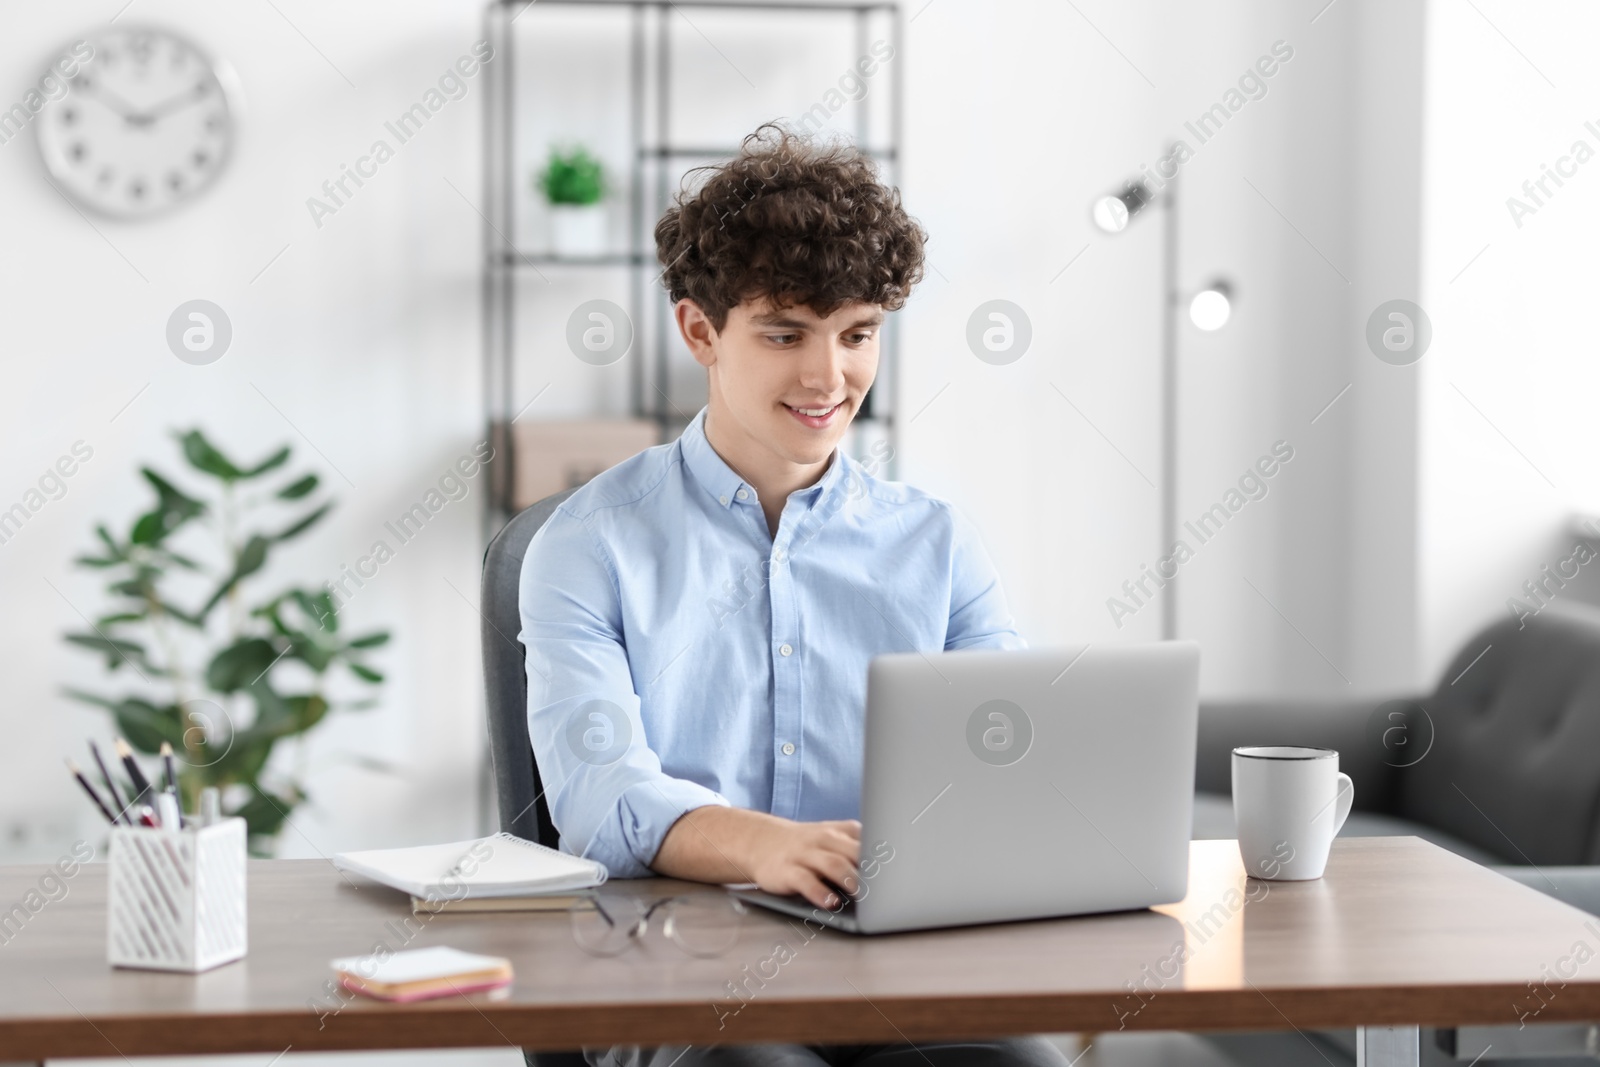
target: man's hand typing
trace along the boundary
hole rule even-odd
[[[860,822],[854,820],[799,822],[772,815],[733,807],[705,806],[686,813],[670,828],[651,866],[657,873],[682,879],[715,883],[752,882],[765,891],[777,894],[799,894],[816,906],[832,910],[840,905],[835,887],[852,895],[859,891]]]

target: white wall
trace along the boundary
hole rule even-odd
[[[1104,601],[1157,556],[1158,472],[1159,218],[1143,219],[1111,238],[1093,229],[1086,208],[1176,135],[1196,151],[1182,171],[1179,285],[1191,291],[1221,273],[1240,291],[1234,320],[1214,335],[1180,325],[1179,517],[1191,519],[1220,499],[1254,461],[1284,439],[1296,455],[1235,518],[1179,571],[1180,634],[1203,642],[1202,688],[1210,695],[1358,694],[1410,684],[1410,609],[1403,593],[1379,619],[1360,607],[1374,590],[1411,587],[1409,387],[1377,376],[1360,334],[1369,292],[1415,289],[1415,123],[1420,94],[1421,19],[1386,6],[1238,3],[1197,6],[1004,6],[976,25],[955,5],[931,5],[914,25],[913,84],[925,93],[911,120],[910,200],[933,230],[935,274],[918,298],[903,404],[913,411],[947,382],[955,382],[908,430],[908,473],[968,505],[1005,565],[1018,610],[1036,641],[1152,640],[1160,631],[1156,603],[1116,627]],[[999,295],[1021,304],[1034,319],[1035,350],[1009,367],[975,361],[960,340],[967,313],[980,302]],[[1281,39],[1295,54],[1203,145],[1185,129]],[[957,59],[965,48],[1006,59],[989,67]],[[1325,406],[1351,382],[1355,388],[1318,419]]]
[[[1600,30],[1600,14],[1587,4],[1554,2],[1537,5],[1484,4],[1483,14],[1452,4],[1430,3],[1425,166],[1424,306],[1435,322],[1435,349],[1421,362],[1421,659],[1433,674],[1484,624],[1511,616],[1504,602],[1523,593],[1523,583],[1572,554],[1574,538],[1565,526],[1572,510],[1592,511],[1600,500],[1600,475],[1593,460],[1593,398],[1600,383],[1600,365],[1594,358],[1592,310],[1600,275],[1591,240],[1600,221],[1600,162],[1591,159],[1559,188],[1549,181],[1536,213],[1514,221],[1507,198],[1534,203],[1521,188],[1569,153],[1578,139],[1600,154],[1600,138],[1584,122],[1600,123],[1600,109],[1593,106],[1598,77],[1583,48]]]
[[[1155,605],[1116,629],[1104,602],[1156,555],[1158,464],[1159,224],[1152,216],[1113,240],[1091,229],[1087,209],[1235,84],[1242,71],[1283,38],[1296,54],[1184,169],[1179,280],[1190,288],[1217,272],[1231,276],[1241,292],[1234,322],[1213,336],[1182,327],[1181,514],[1205,509],[1280,438],[1297,456],[1181,573],[1181,633],[1203,641],[1207,694],[1345,693],[1397,685],[1412,675],[1410,603],[1373,617],[1371,594],[1410,586],[1414,544],[1384,532],[1409,516],[1408,386],[1363,352],[1359,331],[1372,295],[1410,287],[1418,248],[1406,211],[1421,47],[1418,19],[1368,4],[1292,5],[1262,1],[1186,7],[939,0],[908,6],[905,201],[932,233],[930,275],[907,309],[900,405],[905,426],[900,475],[954,499],[982,528],[1033,642],[1150,640],[1159,630]],[[77,438],[93,443],[95,460],[0,553],[9,744],[0,755],[0,803],[11,824],[35,829],[13,854],[46,854],[93,821],[54,760],[106,725],[57,694],[63,681],[99,677],[94,661],[66,651],[57,635],[78,620],[45,579],[87,612],[98,586],[67,566],[97,518],[123,519],[136,507],[135,464],[177,467],[166,430],[198,422],[244,456],[308,438],[354,485],[321,464],[342,504],[323,530],[284,556],[279,574],[321,579],[366,550],[384,522],[419,497],[479,432],[478,216],[465,200],[480,196],[480,83],[438,117],[319,231],[303,203],[481,35],[476,2],[297,4],[235,8],[169,0],[140,0],[128,16],[183,28],[236,65],[249,103],[238,155],[221,185],[191,208],[157,223],[89,227],[43,183],[31,139],[0,146],[0,196],[9,207],[3,286],[6,330],[0,499],[15,497]],[[283,839],[289,856],[471,832],[481,732],[475,599],[481,539],[476,512],[455,504],[351,603],[352,623],[396,630],[383,708],[339,720],[313,741],[312,806]],[[785,72],[786,48],[702,23],[717,49],[678,23],[690,56],[684,87],[702,130],[724,117],[735,129],[812,104],[854,54],[825,57],[821,80]],[[114,14],[117,4],[48,7],[1,4],[0,99],[16,98],[51,48]],[[161,341],[170,309],[197,295],[221,303],[235,323],[234,351],[209,368],[178,364]],[[1023,305],[1034,323],[1033,349],[1007,368],[981,363],[965,346],[966,320],[978,303],[998,297]],[[561,381],[538,410],[547,415],[614,403],[618,385],[534,344],[529,373]],[[340,751],[380,756],[404,769],[391,778],[337,762]],[[579,292],[569,280],[533,318],[547,329]],[[1309,420],[1350,381],[1355,388],[1313,426]],[[755,93],[716,49],[758,81]]]
[[[44,181],[31,134],[0,146],[0,192],[8,220],[0,286],[5,295],[5,447],[0,453],[0,499],[12,502],[77,438],[94,447],[94,459],[0,553],[7,692],[0,798],[8,826],[48,826],[31,854],[55,854],[72,824],[95,828],[59,761],[67,753],[85,759],[81,738],[111,732],[105,718],[60,696],[62,684],[100,685],[99,663],[65,648],[58,636],[100,605],[98,580],[68,566],[99,519],[124,524],[144,502],[136,465],[182,471],[168,429],[199,424],[239,457],[258,456],[283,441],[323,473],[340,506],[323,528],[283,553],[270,573],[315,584],[367,550],[387,519],[417,500],[478,434],[478,217],[447,183],[479,195],[479,86],[434,119],[335,216],[314,227],[304,202],[382,134],[382,124],[418,97],[479,36],[476,5],[419,2],[376,5],[280,5],[293,27],[271,7],[143,2],[122,17],[179,27],[235,66],[247,99],[237,153],[221,183],[190,208],[153,223],[84,222]],[[376,659],[390,673],[382,708],[333,721],[311,749],[313,804],[284,836],[284,854],[312,855],[354,845],[465,834],[474,828],[472,797],[483,732],[478,724],[477,615],[450,584],[475,602],[480,532],[471,498],[442,512],[346,609],[347,625],[393,627],[398,643]],[[0,98],[15,100],[58,46],[105,22],[121,5],[9,5],[0,14]],[[164,345],[164,324],[173,307],[196,296],[218,302],[234,323],[232,350],[204,368],[181,364]],[[343,751],[387,760],[403,773],[386,777],[339,762]]]

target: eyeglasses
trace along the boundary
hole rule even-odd
[[[663,932],[679,949],[697,958],[719,957],[736,943],[747,908],[730,894],[709,892],[645,900],[639,898],[591,894],[568,908],[572,937],[578,946],[591,955],[608,957],[620,954],[645,936],[652,918],[661,913]]]

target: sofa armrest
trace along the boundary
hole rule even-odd
[[[1519,866],[1498,866],[1491,868],[1512,879],[1564,902],[1592,915],[1600,915],[1600,865],[1583,866],[1557,866],[1541,867]]]
[[[1383,750],[1381,736],[1369,726],[1379,706],[1389,700],[1325,702],[1321,701],[1207,701],[1200,705],[1196,763],[1196,790],[1231,796],[1231,751],[1236,747],[1251,745],[1289,745],[1332,748],[1340,752],[1340,769],[1351,776],[1355,789],[1354,808],[1365,811],[1393,813],[1397,797],[1397,769],[1392,753]]]

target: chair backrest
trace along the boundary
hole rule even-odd
[[[1442,676],[1435,694],[1423,702],[1433,723],[1432,747],[1421,760],[1400,770],[1398,814],[1442,830],[1500,856],[1509,864],[1571,865],[1600,863],[1600,709],[1600,609],[1557,603],[1521,621],[1511,616],[1490,626],[1466,643]]]
[[[491,541],[485,552],[481,591],[482,640],[488,724],[501,830],[556,849],[559,836],[550,816],[528,732],[528,705],[525,651],[520,639],[519,585],[523,558],[531,539],[558,506],[576,490],[569,490],[544,498],[513,517]]]

